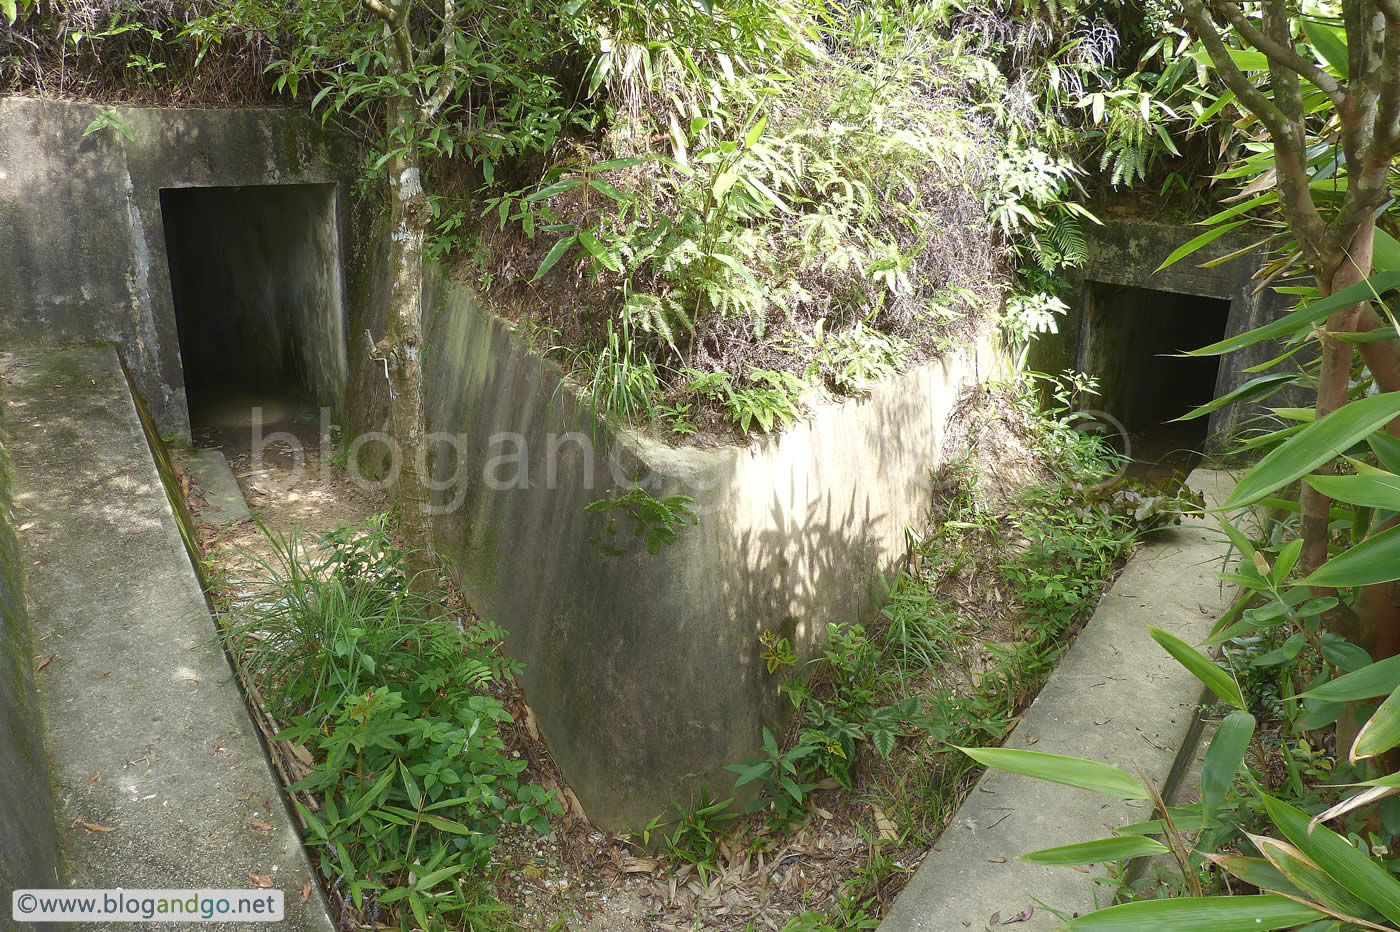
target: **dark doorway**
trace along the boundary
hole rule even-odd
[[[245,437],[255,407],[267,431],[319,424],[321,407],[339,409],[343,397],[346,361],[335,184],[163,189],[160,197],[192,435],[198,444],[221,445]]]
[[[1223,339],[1231,304],[1228,300],[1095,282],[1085,282],[1084,330],[1081,337],[1079,369],[1099,379],[1100,395],[1094,404],[1121,423],[1129,435],[1133,458],[1145,466],[1145,473],[1188,471],[1199,458],[1207,437],[1208,418],[1172,424],[1173,420],[1216,397],[1219,357],[1183,357],[1176,355]]]

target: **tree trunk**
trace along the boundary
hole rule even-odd
[[[386,359],[391,393],[390,412],[398,468],[394,495],[400,507],[400,529],[410,548],[407,569],[416,589],[434,585],[431,556],[432,538],[426,459],[422,351],[422,305],[423,243],[430,208],[423,190],[416,147],[409,143],[388,162],[391,216],[391,234],[389,259],[392,277],[387,332],[375,351]],[[414,113],[411,101],[405,101],[391,112],[389,139],[412,139]]]

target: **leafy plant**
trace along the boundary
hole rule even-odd
[[[644,488],[634,487],[588,504],[585,508],[586,512],[604,515],[606,520],[598,534],[590,538],[590,542],[606,555],[621,556],[627,551],[614,543],[617,533],[617,512],[633,521],[633,537],[643,538],[647,553],[656,554],[662,545],[669,546],[674,543],[680,529],[698,524],[698,518],[690,507],[695,500],[681,494],[658,499]]]
[[[223,615],[226,634],[244,673],[262,685],[273,713],[292,722],[274,737],[306,746],[314,766],[288,790],[315,795],[315,807],[294,796],[319,868],[344,912],[395,917],[399,928],[437,930],[478,924],[498,908],[483,880],[499,830],[506,824],[526,825],[541,833],[549,831],[548,816],[564,812],[555,794],[521,781],[525,762],[509,756],[497,728],[511,717],[490,690],[520,668],[498,652],[504,632],[487,622],[462,623],[444,610],[439,595],[408,584],[404,552],[395,546],[382,517],[363,526],[334,532],[314,546],[295,536],[266,535],[274,556],[263,562],[263,596],[251,606]]]
[[[743,764],[729,764],[725,768],[737,775],[736,788],[762,779],[766,790],[766,797],[761,797],[750,804],[748,811],[771,810],[773,823],[784,830],[805,821],[805,804],[807,797],[816,787],[816,783],[808,782],[802,762],[817,749],[812,745],[800,743],[784,752],[780,749],[771,731],[765,727],[763,731],[763,758]]]

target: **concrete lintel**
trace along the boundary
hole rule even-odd
[[[126,380],[112,346],[26,353],[9,359],[11,385],[0,418],[11,441],[15,505],[22,517],[20,541],[28,583],[26,594],[36,653],[48,657],[38,675],[38,695],[55,788],[64,879],[68,888],[212,888],[256,890],[250,874],[267,875],[284,894],[288,929],[328,932],[334,927],[319,893],[303,904],[300,891],[314,873],[229,666],[146,441]],[[242,923],[177,924],[171,928],[234,929]],[[132,925],[93,923],[84,928],[124,930]]]
[[[1194,755],[1200,730],[1194,727],[1202,685],[1152,640],[1146,626],[1158,626],[1194,644],[1203,640],[1234,594],[1215,577],[1225,563],[1227,546],[1213,522],[1194,520],[1154,536],[1131,559],[1040,694],[1010,735],[1004,746],[1105,761],[1137,774],[1146,782],[1173,793],[1170,781]],[[1110,889],[1094,883],[1097,873],[1029,864],[1016,858],[1033,850],[1102,838],[1113,828],[1150,818],[1152,803],[1123,801],[1002,772],[987,771],[880,925],[881,932],[984,932],[1034,906],[1033,916],[1013,927],[1022,932],[1043,932],[1060,927],[1060,920],[1039,904],[1077,915],[1107,903]],[[1235,481],[1223,472],[1198,469],[1188,479],[1214,506],[1228,494]]]

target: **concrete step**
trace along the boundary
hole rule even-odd
[[[1214,519],[1189,521],[1153,536],[1134,554],[1042,691],[1006,741],[1004,746],[1099,760],[1119,767],[1172,794],[1174,767],[1189,768],[1198,742],[1195,709],[1202,697],[1202,685],[1152,640],[1146,626],[1156,625],[1195,645],[1203,640],[1234,594],[1217,579],[1228,549]],[[1151,803],[1123,801],[1007,773],[988,770],[879,926],[881,932],[984,932],[1033,910],[1028,919],[1006,926],[1021,932],[1046,932],[1062,923],[1040,903],[1073,916],[1111,902],[1113,889],[1094,882],[1103,872],[1082,873],[1067,867],[1035,866],[1016,857],[1038,849],[1108,837],[1112,828],[1150,818]],[[1222,472],[1197,469],[1187,480],[1214,507],[1233,489],[1234,479]]]
[[[225,655],[147,443],[115,350],[101,346],[11,354],[0,361],[11,377],[0,419],[10,440],[15,500],[35,653],[44,665],[37,677],[45,743],[53,772],[64,883],[67,888],[255,888],[250,874],[267,875],[285,895],[287,929],[329,932],[334,927],[318,891],[304,904],[300,892],[314,874]],[[245,924],[189,924],[190,929],[250,928]]]

